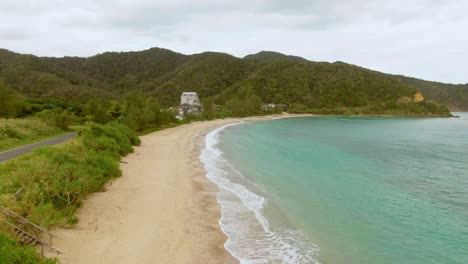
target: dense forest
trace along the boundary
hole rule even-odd
[[[154,48],[137,52],[108,52],[87,58],[73,57],[54,58],[20,54],[0,49],[0,97],[3,102],[0,116],[26,116],[58,104],[80,115],[87,115],[96,120],[105,120],[113,117],[127,118],[121,112],[129,107],[139,108],[143,105],[150,108],[166,109],[172,106],[177,106],[180,95],[183,91],[194,91],[199,94],[209,114],[216,117],[229,116],[242,116],[261,113],[261,103],[279,103],[288,105],[291,111],[348,114],[447,115],[446,105],[451,111],[468,109],[468,85],[455,85],[438,83],[381,73],[341,62],[314,62],[298,57],[272,52],[262,52],[241,58],[222,53],[207,52],[193,55],[185,55],[164,49]],[[418,92],[422,93],[426,100],[416,105],[408,100]],[[19,107],[12,109],[15,100],[21,100]]]

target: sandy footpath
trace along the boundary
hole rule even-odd
[[[105,192],[90,195],[78,212],[79,223],[73,229],[57,229],[53,232],[62,239],[54,241],[54,245],[66,254],[59,256],[60,264],[113,264],[126,263],[153,264],[162,263],[166,264],[189,263],[239,263],[224,248],[226,237],[219,228],[220,208],[216,201],[217,187],[206,178],[204,169],[199,160],[200,150],[203,145],[204,135],[216,127],[242,119],[225,119],[221,120],[198,122],[156,132],[141,137],[142,143],[134,152],[123,158],[121,166],[122,176],[108,185]]]

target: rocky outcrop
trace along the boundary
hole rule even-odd
[[[423,95],[421,95],[423,94],[419,92],[415,94],[414,97],[413,102],[417,103],[425,101],[425,99]]]

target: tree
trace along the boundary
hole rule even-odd
[[[108,112],[111,107],[111,103],[108,101],[100,99],[90,99],[86,104],[84,108],[84,111],[87,116],[93,121],[99,123],[104,124],[110,121],[111,117],[108,113]]]
[[[148,96],[140,92],[132,92],[125,97],[124,103],[122,111],[123,119],[123,123],[135,130],[140,131],[150,127],[154,127],[158,126],[165,121],[170,121],[170,117],[168,113],[161,111],[161,107],[156,99]]]
[[[17,108],[19,100],[15,92],[12,90],[0,79],[0,117],[15,117],[17,112]]]

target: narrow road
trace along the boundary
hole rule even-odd
[[[76,137],[77,133],[76,132],[72,132],[67,134],[46,140],[35,143],[20,147],[5,151],[1,152],[0,153],[0,162],[3,162],[9,160],[28,153],[37,148],[45,146],[49,146],[59,144],[69,140]]]

